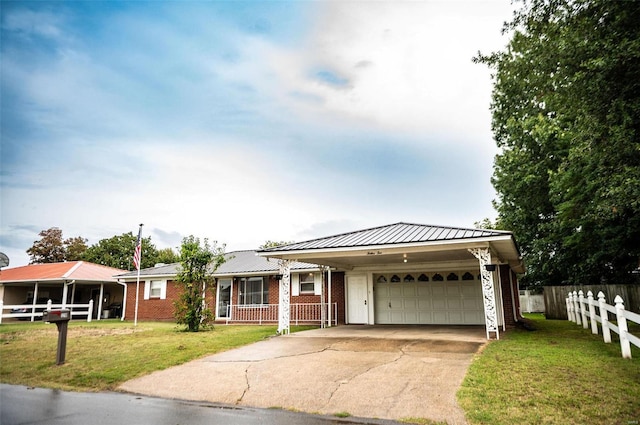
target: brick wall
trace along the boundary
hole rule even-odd
[[[501,282],[505,322],[507,326],[514,326],[519,316],[519,295],[517,287],[517,278],[515,274],[508,265],[500,265],[499,270]],[[516,317],[514,317],[514,302],[515,304]],[[510,276],[512,277],[513,282],[511,281]]]
[[[169,280],[167,283],[166,294],[166,299],[152,298],[144,300],[144,290],[145,282],[140,280],[138,299],[138,320],[174,321],[174,306],[173,302],[179,298],[181,290],[174,281]],[[128,320],[134,320],[135,311],[136,289],[136,282],[127,283],[127,301],[125,318]],[[215,295],[214,291],[207,291],[206,300],[210,309],[215,313]]]
[[[144,300],[144,281],[140,281],[138,304],[138,320],[148,320],[171,321],[175,320],[173,301],[179,298],[180,290],[174,281],[169,280],[167,284],[166,299],[153,298]],[[337,302],[338,315],[337,319],[339,324],[345,324],[345,303],[344,272],[332,272],[332,304]],[[134,320],[136,282],[129,282],[127,285],[126,320]],[[268,304],[279,304],[279,281],[273,276],[265,276],[265,281],[268,281],[269,289]],[[290,303],[320,303],[320,295],[306,295],[291,296]],[[237,304],[239,297],[240,278],[234,278],[231,304]],[[211,311],[215,313],[216,304],[215,295],[215,289],[207,292],[207,303]]]

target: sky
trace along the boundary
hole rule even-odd
[[[10,256],[10,267],[29,264],[27,249],[50,227],[61,228],[64,238],[82,236],[89,244],[128,232],[137,233],[139,223],[157,248],[178,247],[183,237],[193,235],[226,245],[226,251],[254,249],[268,240],[300,241],[399,222],[470,227],[484,218],[496,218],[491,202],[496,196],[490,182],[496,148],[490,129],[491,76],[488,67],[472,63],[474,55],[503,49],[508,40],[501,34],[502,24],[512,16],[511,0],[407,1],[120,1],[5,1],[1,2],[0,251]]]

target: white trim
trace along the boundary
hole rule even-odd
[[[144,295],[143,299],[145,300],[149,300],[150,298],[150,280],[145,280],[144,289]]]
[[[162,280],[161,283],[161,288],[160,299],[164,300],[165,298],[166,300],[167,284],[167,280]]]
[[[513,240],[513,235],[511,233],[501,236],[499,236],[465,239],[441,240],[389,245],[372,245],[348,247],[323,248],[310,250],[302,248],[297,250],[258,252],[259,256],[278,258],[282,256],[297,256],[296,259],[303,259],[309,257],[316,257],[320,254],[331,254],[340,253],[343,257],[354,256],[359,256],[373,250],[380,251],[377,255],[400,253],[422,252],[426,248],[434,248],[427,251],[451,250],[475,248],[488,248],[490,242],[494,242],[509,241]]]
[[[322,295],[322,274],[320,273],[314,273],[314,295]]]
[[[295,274],[291,274],[291,295],[294,296],[299,296],[300,294],[300,289],[299,278],[300,274],[298,273],[293,273]]]
[[[65,278],[69,278],[71,274],[77,270],[83,263],[83,261],[78,261],[78,263],[76,264],[70,269],[61,277]]]

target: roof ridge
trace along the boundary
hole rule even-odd
[[[75,263],[67,272],[62,275],[63,278],[67,278],[80,267],[83,263],[83,261],[76,261],[76,265]]]

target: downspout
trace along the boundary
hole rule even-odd
[[[63,290],[62,305],[62,309],[65,309],[66,307],[68,296],[68,286],[73,284],[75,283],[75,279],[68,282],[64,282],[63,280]]]
[[[496,298],[499,300],[500,308],[500,313],[503,329],[503,331],[506,331],[506,323],[504,311],[503,292],[502,283],[501,268],[501,264],[499,264],[497,268],[498,273],[498,285],[499,297]]]
[[[513,279],[513,274],[510,268],[509,269],[509,276],[510,290],[512,301],[512,307],[514,320],[515,322],[519,322],[519,314],[517,314],[516,309],[514,290]],[[518,292],[518,297],[519,295],[519,290]]]
[[[124,286],[123,299],[121,317],[121,321],[125,321],[126,308],[127,294],[128,286],[126,282],[122,282],[122,281],[118,279],[118,283],[123,285]]]

